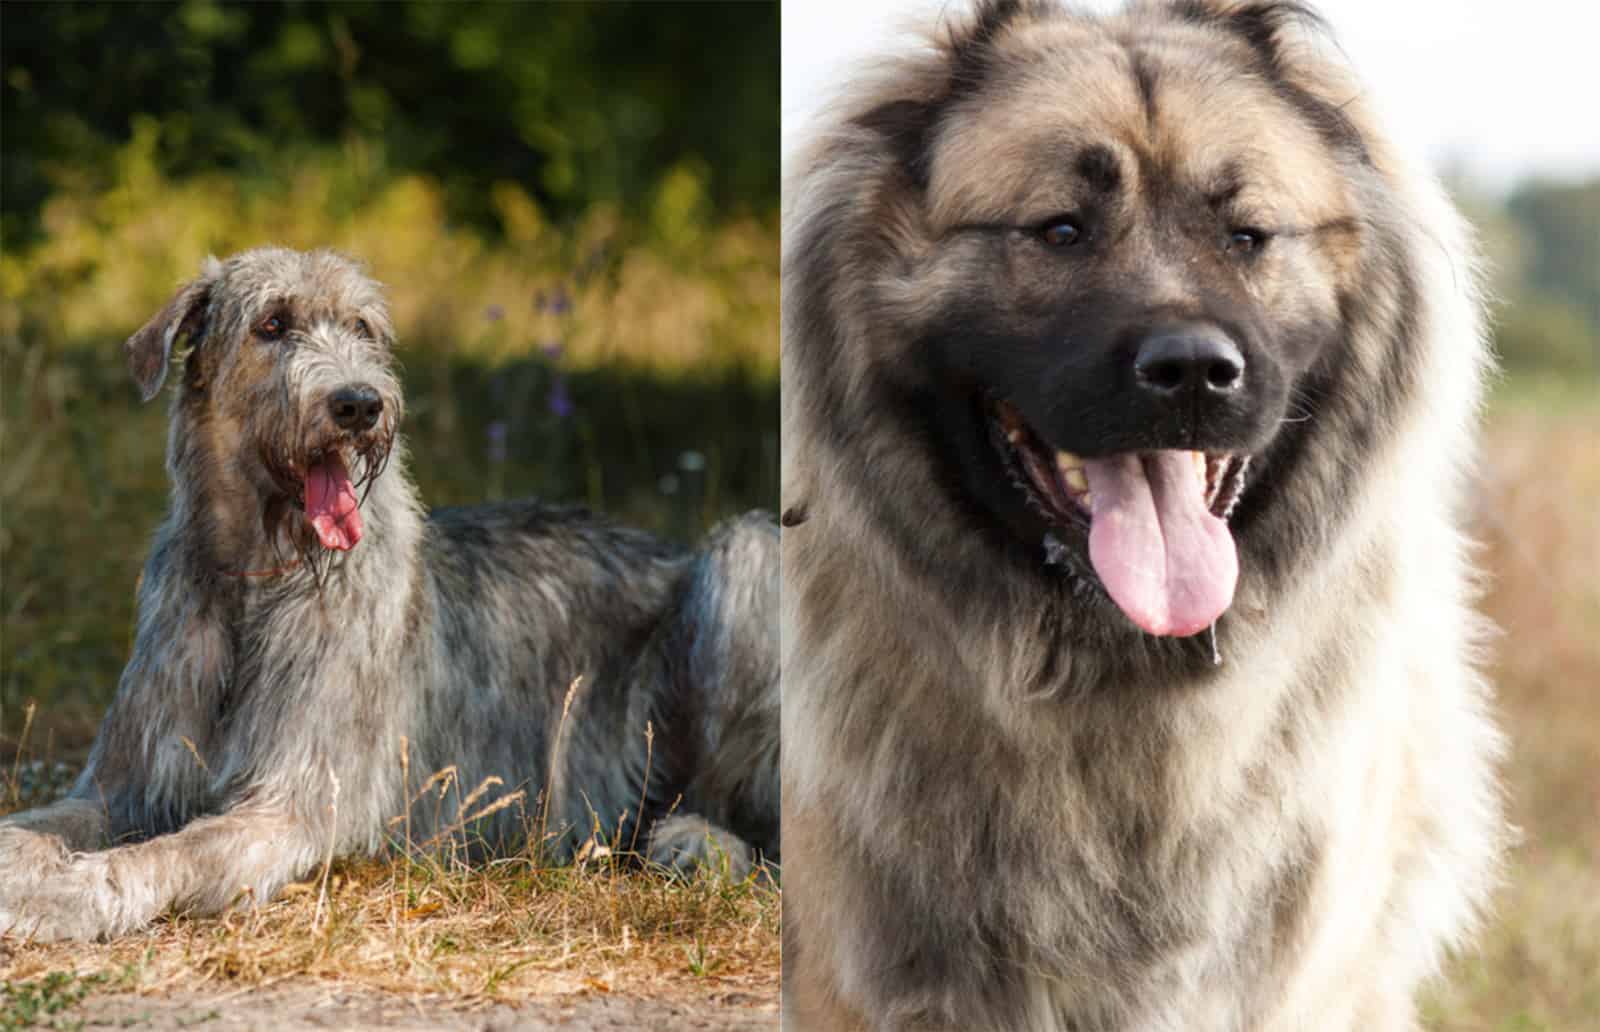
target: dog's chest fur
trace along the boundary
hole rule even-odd
[[[845,867],[865,868],[854,913],[901,915],[894,923],[868,922],[837,910],[862,953],[883,958],[884,1001],[907,1027],[1055,1029],[1179,1029],[1271,1027],[1284,997],[1296,998],[1325,945],[1328,886],[1364,876],[1372,890],[1341,934],[1338,963],[1376,932],[1389,875],[1363,860],[1371,827],[1381,831],[1396,772],[1373,769],[1367,760],[1394,728],[1373,706],[1385,694],[1360,685],[1400,685],[1387,642],[1350,635],[1330,619],[1321,624],[1322,649],[1302,649],[1297,667],[1288,667],[1267,635],[1235,640],[1221,676],[1201,688],[1182,684],[995,706],[961,663],[934,661],[930,642],[907,646],[924,661],[886,665],[904,674],[891,691],[853,689],[858,697],[892,700],[894,718],[855,710],[856,726],[832,732],[851,749],[902,761],[866,772],[866,782],[837,792],[861,805],[861,814],[903,814],[891,827],[879,823],[864,842],[853,834]],[[1316,637],[1317,620],[1301,619],[1295,632],[1302,643]],[[796,677],[828,654],[824,649],[797,661]],[[942,854],[938,864],[911,858],[924,851]]]

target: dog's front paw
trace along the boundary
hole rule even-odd
[[[0,936],[43,941],[96,938],[105,931],[98,902],[87,889],[92,880],[78,877],[77,863],[59,836],[0,824]]]
[[[733,881],[741,881],[748,876],[752,868],[752,852],[749,846],[734,834],[696,815],[675,815],[657,823],[652,830],[647,851],[648,858],[653,862],[685,874],[698,870],[720,872]]]
[[[0,910],[9,902],[26,897],[29,889],[65,868],[70,862],[71,854],[60,836],[31,830],[18,826],[0,822]]]

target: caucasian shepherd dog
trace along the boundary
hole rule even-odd
[[[1299,4],[1186,0],[1093,18],[1043,2],[1000,0],[939,28],[924,47],[876,65],[852,87],[791,173],[784,241],[784,766],[787,1013],[796,1029],[1173,1030],[1411,1028],[1414,987],[1467,932],[1492,880],[1504,834],[1494,770],[1499,743],[1472,654],[1480,634],[1461,512],[1485,356],[1468,234],[1436,184],[1390,145],[1315,16]]]

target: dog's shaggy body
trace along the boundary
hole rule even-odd
[[[595,830],[672,863],[723,850],[736,869],[777,848],[776,530],[760,515],[725,524],[695,556],[576,511],[526,502],[422,512],[404,470],[400,391],[390,363],[391,330],[378,288],[345,258],[264,248],[213,263],[129,343],[130,365],[148,400],[158,390],[176,339],[191,340],[172,410],[168,463],[175,490],[141,580],[135,648],[81,778],[65,800],[0,821],[0,931],[46,938],[111,936],[142,926],[167,909],[216,912],[247,891],[260,903],[326,856],[379,850],[395,842],[466,841],[474,853],[515,848],[542,813],[558,854]],[[329,469],[329,454],[368,492],[355,525],[340,511],[343,556],[327,549],[310,516],[324,505],[306,485]],[[502,780],[468,809],[489,810],[498,796],[521,790],[525,800],[455,829],[462,801],[488,777]],[[365,420],[332,407],[352,384],[371,407]],[[426,777],[449,767],[455,774],[414,801]]]
[[[795,1029],[1178,1030],[1412,1028],[1414,988],[1470,930],[1505,838],[1493,765],[1500,746],[1472,655],[1480,635],[1460,517],[1484,355],[1469,238],[1441,191],[1386,143],[1308,11],[1295,4],[1192,0],[1093,19],[1045,3],[992,2],[852,88],[789,177],[784,238],[784,596],[785,1010]],[[1222,519],[1237,550],[1237,590],[1208,635],[1144,634],[1107,594],[1082,516],[1041,505],[1026,476],[995,458],[1030,433],[1091,460],[1130,449],[1191,448],[1220,455],[1244,488]],[[1175,319],[1222,339],[1244,372],[1171,421],[1124,375],[1130,338]],[[998,397],[1014,422],[989,423]]]

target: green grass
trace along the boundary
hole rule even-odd
[[[83,1021],[74,1017],[70,1011],[90,993],[110,981],[104,973],[79,975],[71,971],[52,971],[31,979],[0,982],[0,1030],[39,1028],[67,1030],[82,1029]]]
[[[1589,414],[1593,418],[1600,419],[1600,377],[1582,374],[1553,372],[1525,372],[1504,373],[1491,383],[1490,402],[1492,410],[1497,413],[1513,413],[1519,411],[1533,411],[1552,416]]]

